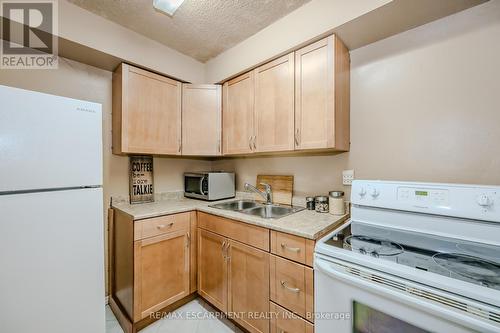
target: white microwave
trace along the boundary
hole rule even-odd
[[[226,172],[216,171],[211,171],[209,172],[193,172],[184,174],[184,193],[185,197],[193,198],[211,201],[235,197],[235,174]]]

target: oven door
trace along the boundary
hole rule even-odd
[[[186,197],[189,197],[203,199],[208,199],[208,175],[204,174],[184,174],[184,193]]]
[[[360,266],[330,258],[326,258],[320,255],[315,256],[315,333],[333,332],[338,333],[380,333],[384,332],[399,333],[425,333],[500,332],[498,309],[441,291]]]

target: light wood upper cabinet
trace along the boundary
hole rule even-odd
[[[255,150],[258,152],[266,152],[294,150],[294,54],[293,52],[259,67],[254,71],[255,79],[255,139],[256,145]]]
[[[235,318],[236,321],[250,332],[263,333],[269,333],[269,319],[263,317],[257,318],[251,314],[260,313],[268,313],[269,309],[269,253],[235,241],[230,240],[227,252],[229,267],[228,273],[229,277],[229,285],[228,290],[229,301],[228,312],[243,314]]]
[[[221,92],[221,85],[182,84],[182,155],[211,156],[216,156],[221,155],[221,132],[222,110],[221,105],[222,101]]]
[[[198,293],[222,311],[227,311],[227,300],[228,282],[226,256],[226,246],[228,244],[225,238],[214,233],[202,229],[198,229]]]
[[[179,155],[181,144],[181,83],[177,81],[122,63],[113,74],[113,153],[118,154],[130,153],[139,154],[158,154]]]
[[[295,117],[296,141],[295,148],[299,150],[308,149],[324,149],[349,150],[349,80],[350,62],[349,53],[346,47],[336,36],[332,35],[317,42],[295,51]]]
[[[135,242],[134,259],[134,293],[135,303],[134,316],[136,321],[147,317],[153,312],[160,310],[166,306],[186,296],[190,293],[189,283],[190,283],[189,265],[190,261],[190,256],[188,240],[188,229],[185,229],[150,238],[145,239]]]
[[[224,154],[242,154],[251,153],[255,150],[254,133],[254,76],[252,71],[244,74],[225,83],[223,87],[223,150]]]

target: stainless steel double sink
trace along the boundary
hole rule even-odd
[[[305,209],[303,207],[293,206],[280,205],[276,204],[264,204],[251,200],[235,200],[231,201],[209,205],[210,207],[232,211],[238,212],[267,219],[275,219],[283,217],[300,211]]]

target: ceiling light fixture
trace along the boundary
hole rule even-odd
[[[181,5],[184,1],[185,0],[153,0],[153,7],[158,10],[172,17],[175,12]]]

